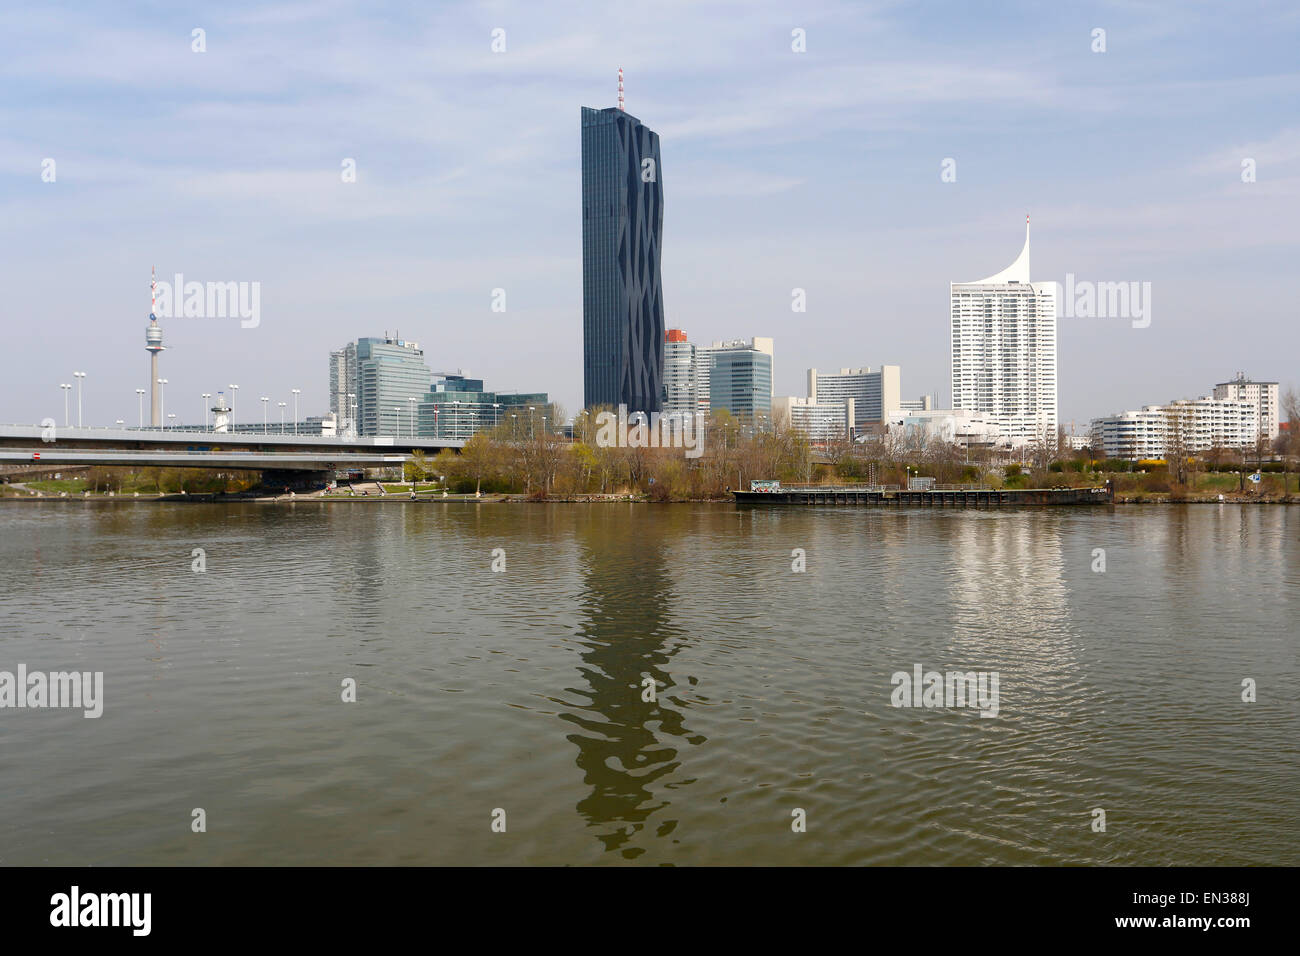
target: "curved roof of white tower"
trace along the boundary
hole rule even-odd
[[[960,284],[995,284],[1013,282],[1030,283],[1030,253],[1029,230],[1029,217],[1026,216],[1026,232],[1024,245],[1017,259],[1009,266],[995,275],[969,283]]]

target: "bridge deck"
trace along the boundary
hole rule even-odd
[[[322,454],[254,452],[249,453],[215,452],[111,451],[73,449],[65,450],[47,445],[38,449],[0,450],[0,463],[40,465],[94,465],[124,467],[180,467],[233,470],[298,470],[317,471],[400,466],[407,458],[402,454]]]

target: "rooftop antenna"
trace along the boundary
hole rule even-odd
[[[151,307],[150,312],[151,318],[156,312],[156,267],[151,267]]]
[[[618,69],[618,109],[621,111],[625,111],[624,97],[624,82],[623,71],[620,65]]]

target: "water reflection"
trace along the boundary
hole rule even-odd
[[[683,783],[666,780],[680,768],[678,740],[702,744],[703,737],[690,733],[682,713],[668,704],[682,704],[671,688],[684,679],[669,672],[668,665],[682,647],[683,632],[673,623],[671,610],[675,603],[661,522],[643,512],[632,520],[638,532],[629,535],[626,515],[614,523],[603,509],[580,518],[578,538],[583,569],[582,622],[579,627],[584,688],[568,688],[568,693],[586,700],[560,716],[580,728],[566,738],[578,747],[577,763],[592,791],[575,806],[607,850],[633,859],[646,849],[630,845],[634,837],[649,826],[651,817],[670,807],[667,791]],[[657,681],[656,702],[643,701],[644,677]],[[678,821],[664,816],[655,832],[660,838],[671,833]]]
[[[1080,686],[1087,676],[1079,657],[1069,604],[1063,538],[1070,516],[1050,512],[1031,515],[969,513],[953,524],[951,571],[952,636],[946,650],[953,665],[1002,671],[1002,692],[1012,706],[1009,718],[1030,708],[1040,717],[1068,721],[1071,712],[1066,702],[1079,706]]]

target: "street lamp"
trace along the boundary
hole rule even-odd
[[[418,400],[414,397],[408,397],[409,408],[408,425],[411,438],[415,436],[413,421],[414,417],[416,401]]]
[[[285,434],[285,410],[287,403],[282,401],[277,403],[280,410],[281,420],[281,435]]]
[[[392,409],[395,413],[395,433],[396,437],[400,437],[400,407],[396,406],[392,407]]]
[[[236,384],[229,384],[229,388],[231,389],[231,405],[230,403],[231,414],[232,432],[234,429],[232,424],[236,421],[235,414],[235,409],[237,393],[240,386]]]
[[[209,403],[208,401],[211,397],[211,393],[202,393],[201,397],[204,399],[204,429],[207,430],[209,425]]]
[[[301,390],[296,388],[290,390],[294,397],[294,416],[295,422],[294,431],[295,437],[298,433],[298,396]]]
[[[160,417],[165,411],[165,386],[168,382],[168,379],[164,378],[159,378],[157,381],[160,386]]]
[[[357,431],[355,393],[347,393],[349,422],[347,431],[349,432],[351,437],[356,437]]]
[[[499,423],[499,410],[502,404],[498,403],[493,403],[494,415],[494,430]]]
[[[452,430],[453,432],[452,439],[456,441],[460,437],[458,429],[459,421],[459,400],[453,400],[453,415]]]
[[[268,430],[267,417],[267,402],[269,401],[269,397],[265,396],[261,396],[260,399],[263,405],[264,417],[264,425],[263,434],[266,434]]]
[[[177,417],[174,413],[171,413],[167,415],[168,420],[173,420]],[[168,423],[174,428],[174,421]]]
[[[65,403],[65,428],[69,426],[68,417],[68,393],[72,386],[70,383],[61,383],[59,387],[64,391]]]
[[[77,379],[78,401],[78,427],[82,428],[82,380],[86,377],[86,373],[81,371],[74,371],[74,375]]]
[[[143,397],[147,389],[137,388],[136,392],[138,396],[139,412],[139,427],[143,428]]]

